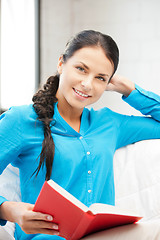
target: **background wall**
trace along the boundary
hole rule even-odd
[[[132,80],[146,89],[153,91],[159,94],[160,84],[159,67],[160,69],[160,16],[159,12],[160,6],[160,1],[158,0],[91,0],[41,0],[41,81],[44,82],[51,75],[55,72],[59,55],[62,53],[66,42],[74,33],[84,29],[93,29],[101,31],[112,36],[119,46],[120,52],[120,63],[117,73],[125,75]],[[100,100],[100,101],[93,106],[96,108],[107,106],[116,111],[129,114],[133,113],[138,115],[137,111],[132,109],[125,103],[121,100],[121,96],[119,94],[106,92]]]

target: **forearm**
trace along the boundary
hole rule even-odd
[[[122,94],[123,96],[123,100],[126,101],[129,105],[133,107],[142,113],[142,114],[151,116],[156,120],[160,121],[160,96],[152,92],[146,91],[138,86],[128,79],[124,77],[116,75],[111,79],[111,80],[109,84],[107,85],[106,90],[107,91],[114,91]]]
[[[34,212],[33,209],[34,205],[32,204],[20,202],[10,202],[6,201],[1,204],[0,209],[0,218],[8,221],[18,223],[18,224],[25,233],[30,234],[35,234],[40,233],[54,235],[59,235],[58,229],[58,225],[57,224],[53,222],[53,217],[47,214],[45,214],[38,212]]]
[[[160,121],[160,96],[152,92],[147,91],[143,89],[137,85],[136,86],[136,91],[133,91],[126,99],[123,95],[123,100],[129,104],[129,105],[133,107],[139,111],[144,115],[149,115],[154,119],[158,121]]]
[[[17,204],[19,203],[15,202],[5,201],[7,202],[2,203],[2,205],[0,207],[0,219],[3,219],[7,221],[13,222],[17,222],[17,218],[15,214],[16,208],[17,210]]]

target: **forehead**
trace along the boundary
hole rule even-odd
[[[79,62],[83,62],[85,64],[91,69],[93,69],[100,73],[106,72],[110,74],[110,76],[113,72],[114,68],[112,63],[106,56],[102,48],[100,47],[84,47],[84,48],[77,50],[71,58],[69,59],[71,63]]]

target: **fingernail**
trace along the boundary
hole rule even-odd
[[[51,216],[47,216],[47,220],[52,221],[53,219],[53,217]]]
[[[59,226],[58,228],[58,225],[53,225],[53,228],[57,230],[58,230]]]

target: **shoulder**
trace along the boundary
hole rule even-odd
[[[104,108],[101,108],[97,110],[93,109],[94,108],[88,109],[86,110],[88,111],[90,116],[93,117],[91,116],[98,118],[109,118],[107,117],[111,118],[115,118],[122,114],[120,114],[116,112],[115,112],[112,110],[106,107],[102,107]]]
[[[106,107],[96,110],[92,109],[94,108],[88,109],[87,109],[89,117],[91,122],[95,122],[94,121],[98,122],[99,125],[104,124],[107,122],[112,122],[112,123],[117,125],[121,124],[121,123],[125,117],[126,115],[121,114],[114,111]]]
[[[34,110],[33,105],[34,104],[31,104],[29,105],[13,106],[8,109],[10,110],[8,110],[2,114],[1,114],[0,118],[0,122],[1,126],[3,125],[16,127],[16,126],[20,127],[23,123],[33,121],[35,122],[36,118],[37,120],[37,115]]]
[[[27,118],[32,117],[37,118],[37,116],[34,110],[33,105],[34,104],[32,104],[28,105],[14,106],[13,106],[8,109],[10,110],[8,110],[1,115],[1,119],[2,118],[6,116],[8,116],[14,118]]]

